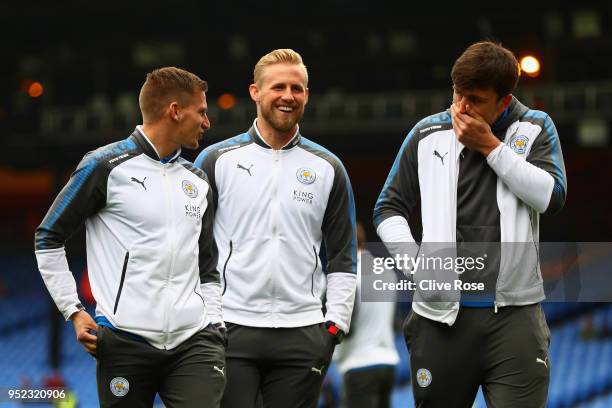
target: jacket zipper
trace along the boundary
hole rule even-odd
[[[273,162],[273,186],[271,208],[272,206],[272,234],[274,238],[274,253],[279,253],[279,241],[278,234],[279,236],[278,214],[280,214],[280,207],[278,195],[279,173],[281,171],[280,154],[281,154],[279,150],[272,149]],[[271,269],[270,272],[272,274],[270,279],[271,283],[270,292],[272,301],[271,303],[272,327],[278,327],[277,316],[277,277],[280,271]]]
[[[453,230],[454,235],[453,240],[456,243],[457,215],[457,197],[458,181],[460,169],[461,159],[463,156],[463,146],[459,145],[455,140],[455,148],[459,150],[458,154],[456,154],[456,162],[454,178],[453,201],[455,214],[454,215],[454,232]]]
[[[122,270],[120,282],[119,287],[117,294],[113,312],[113,314],[116,314],[117,309],[121,294],[126,272],[128,262],[129,258],[129,251],[127,251],[125,256]]]
[[[226,271],[227,265],[232,255],[233,249],[233,244],[231,240],[230,240],[229,244],[229,248],[230,248],[228,256],[224,264],[223,271],[223,280],[224,284],[222,293],[222,297],[225,293],[227,288]]]
[[[167,290],[173,273],[173,267],[174,269],[176,247],[175,236],[174,213],[172,199],[172,189],[170,186],[169,175],[166,165],[162,165],[162,170],[165,190],[165,194],[167,198],[167,209],[166,214],[168,215],[169,225],[169,232],[168,234],[170,242],[170,270],[166,278],[166,281],[164,285],[164,290]],[[167,349],[167,347],[171,333],[169,331],[170,306],[168,303],[167,296],[163,296],[166,300],[166,305],[164,321],[164,349]]]
[[[312,273],[311,280],[311,293],[313,297],[315,297],[314,292],[314,276],[316,271],[318,267],[318,257],[315,246],[314,245],[312,246],[313,250],[315,259],[315,266]]]
[[[540,257],[538,243],[536,243],[536,240],[534,234],[532,218],[532,214],[530,210],[528,210],[529,222],[529,228],[531,232],[531,237],[534,248],[536,255],[536,267],[535,276],[536,280],[541,278],[538,275],[538,267],[540,264]]]
[[[454,253],[456,258],[457,254],[457,250],[458,246],[457,241],[457,213],[458,207],[457,198],[458,182],[461,165],[461,158],[463,158],[463,147],[456,139],[452,142],[455,144],[455,148],[459,151],[454,155],[456,156],[454,172],[453,204],[451,211],[455,211],[453,217],[454,225],[452,231],[453,235],[452,240],[455,244]],[[458,308],[460,308],[461,302],[461,290],[459,296],[459,300],[457,303]]]

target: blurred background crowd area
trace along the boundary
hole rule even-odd
[[[607,177],[612,171],[610,132],[612,113],[612,35],[608,24],[612,11],[600,4],[561,2],[550,6],[539,2],[521,7],[513,4],[432,7],[411,5],[384,7],[373,1],[337,0],[308,4],[269,2],[246,9],[234,1],[186,2],[170,9],[143,2],[86,4],[67,1],[28,8],[0,4],[2,59],[0,66],[0,131],[5,152],[0,159],[0,239],[13,246],[25,243],[30,248],[32,234],[53,197],[86,151],[128,136],[139,121],[138,94],[147,72],[161,66],[174,65],[193,71],[209,82],[208,99],[212,128],[203,142],[205,146],[247,130],[256,114],[254,104],[247,95],[253,68],[259,57],[275,48],[290,47],[301,53],[309,69],[311,98],[302,121],[302,134],[332,150],[345,162],[354,188],[359,219],[370,220],[373,205],[404,137],[419,119],[449,107],[452,95],[450,72],[453,62],[470,43],[487,38],[500,41],[520,58],[531,55],[541,62],[538,76],[522,75],[516,95],[526,104],[551,114],[561,137],[568,175],[569,193],[566,208],[558,217],[543,217],[542,241],[608,241],[612,230],[612,217],[607,209],[611,196]],[[369,234],[373,237],[372,223],[366,222]],[[197,152],[185,152],[186,158],[194,158]]]
[[[292,48],[301,53],[309,70],[310,100],[300,127],[303,135],[335,152],[346,165],[355,194],[357,211],[372,241],[376,236],[370,221],[372,209],[403,139],[420,118],[449,108],[452,95],[450,72],[453,62],[469,44],[484,39],[498,40],[521,58],[531,56],[539,61],[539,70],[526,65],[516,93],[521,102],[551,114],[560,135],[568,178],[568,195],[565,207],[559,214],[541,218],[540,241],[612,241],[612,225],[610,177],[612,173],[612,29],[609,24],[612,12],[603,2],[448,4],[405,4],[393,6],[370,0],[337,0],[304,2],[261,2],[248,8],[234,0],[200,2],[187,0],[171,6],[139,1],[91,3],[68,1],[22,5],[0,3],[0,42],[2,49],[0,77],[0,219],[0,386],[55,384],[60,380],[78,392],[81,406],[95,406],[95,362],[76,345],[71,327],[60,320],[40,278],[33,254],[33,233],[52,201],[86,151],[128,136],[141,121],[137,95],[147,72],[162,66],[174,65],[193,71],[209,82],[208,103],[212,129],[204,136],[203,147],[247,130],[255,116],[255,105],[247,96],[253,68],[259,57],[275,48]],[[610,306],[603,304],[548,304],[546,311],[552,330],[552,374],[550,406],[611,406],[612,370]],[[88,302],[83,230],[67,244],[69,259],[83,296]],[[404,357],[398,368],[396,400],[405,406],[411,401],[406,349],[398,333],[398,348]],[[333,370],[321,403],[338,404],[338,377]],[[398,322],[406,315],[408,304],[398,306]],[[185,158],[194,159],[198,152],[184,151]]]

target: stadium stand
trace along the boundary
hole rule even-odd
[[[612,305],[589,303],[545,303],[544,308],[551,326],[551,357],[552,371],[548,402],[548,408],[595,408],[612,406]],[[21,296],[1,299],[0,306],[3,312],[0,327],[0,383],[1,387],[18,387],[28,384],[33,388],[40,388],[47,378],[55,373],[48,362],[49,333],[48,300],[41,296]],[[72,326],[66,323],[62,328],[61,339],[62,364],[59,371],[69,389],[73,390],[79,398],[79,407],[97,407],[97,396],[95,380],[95,360],[83,351],[82,347],[75,341]],[[401,360],[396,370],[396,388],[393,393],[392,408],[412,406],[412,391],[410,381],[409,357],[402,336],[399,332],[395,339]],[[325,390],[322,394],[320,407],[337,407],[341,396],[342,378],[332,364],[325,382]],[[486,404],[481,391],[474,402],[474,408],[485,408]]]
[[[209,82],[208,102],[213,126],[204,146],[234,134],[252,122],[255,108],[247,93],[255,57],[280,45],[300,50],[311,72],[311,99],[303,121],[304,134],[329,148],[344,161],[354,188],[358,217],[367,221],[399,147],[417,119],[448,107],[452,94],[450,76],[452,61],[467,44],[485,38],[497,39],[521,56],[531,52],[542,60],[542,76],[522,77],[517,94],[529,106],[551,113],[562,139],[569,189],[567,204],[559,215],[541,217],[540,242],[611,242],[612,231],[610,175],[612,171],[612,25],[604,23],[612,18],[612,9],[603,2],[532,2],[527,9],[510,2],[493,2],[477,11],[462,4],[444,6],[446,13],[433,1],[429,12],[409,1],[386,7],[374,0],[281,3],[256,1],[254,11],[234,2],[188,0],[166,10],[150,1],[137,8],[131,3],[93,2],[87,6],[88,19],[69,2],[15,3],[0,4],[0,24],[7,32],[0,73],[0,132],[4,153],[0,159],[0,390],[23,385],[39,389],[50,376],[60,375],[79,398],[79,408],[96,407],[95,362],[76,341],[72,327],[57,314],[40,277],[32,251],[33,232],[55,196],[84,153],[103,144],[126,137],[140,120],[137,88],[148,71],[163,65],[181,66],[202,74]],[[600,303],[543,303],[551,331],[551,378],[548,408],[612,408],[612,305]],[[395,340],[402,362],[397,366],[393,408],[413,406],[408,353],[399,331]],[[84,231],[73,236],[67,251],[78,284],[84,265]],[[341,397],[341,377],[332,365],[325,385],[329,391],[321,400],[321,407],[335,407]],[[52,330],[60,326],[61,360],[58,372],[51,366]],[[226,92],[237,97],[234,109],[222,110],[216,99]],[[600,287],[609,292],[609,260],[604,261]],[[34,80],[44,85],[44,94],[34,97],[28,92]],[[163,24],[142,24],[134,31],[134,21],[154,22],[161,17]],[[473,407],[487,406],[480,391]],[[397,316],[405,317],[410,304],[403,303]],[[528,8],[529,23],[518,26],[509,22],[523,21]],[[184,152],[186,159],[193,159],[198,152]],[[298,22],[290,12],[308,17]],[[22,405],[0,402],[0,408]],[[370,224],[368,234],[376,236]]]

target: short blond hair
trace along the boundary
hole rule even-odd
[[[188,98],[194,95],[198,92],[205,92],[209,89],[207,83],[196,75],[192,73],[176,67],[165,67],[153,71],[147,74],[146,80],[141,89],[139,97],[139,103],[144,123],[150,123],[159,120],[162,116],[169,103],[176,99],[182,103],[187,103]]]
[[[306,86],[308,83],[308,72],[300,54],[291,49],[276,49],[261,57],[254,69],[253,80],[255,84],[259,84],[263,75],[265,67],[275,64],[290,64],[297,65],[304,70],[306,81]]]

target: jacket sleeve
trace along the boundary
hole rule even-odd
[[[218,192],[216,184],[215,173],[215,165],[218,154],[213,150],[214,146],[210,146],[204,150],[199,154],[194,162],[195,166],[203,170],[207,177],[212,191],[212,203],[216,209],[218,202]]]
[[[35,233],[35,252],[39,269],[44,282],[59,310],[67,320],[80,308],[75,279],[69,269],[64,248],[66,242],[83,224],[86,219],[96,213],[106,205],[106,193],[108,172],[104,165],[93,158],[88,154],[83,159],[55,200]]]
[[[535,141],[526,160],[530,163],[551,175],[554,181],[554,185],[545,214],[553,214],[558,212],[564,207],[567,191],[567,186],[566,175],[563,156],[559,137],[552,119],[547,115],[544,121],[542,132]]]
[[[418,174],[418,143],[415,126],[405,139],[396,157],[386,181],[375,205],[374,212],[374,225],[379,236],[383,242],[414,242],[408,223],[409,219],[420,200],[420,194]]]
[[[218,249],[213,234],[214,219],[215,209],[213,203],[213,195],[212,188],[209,188],[207,194],[207,207],[202,218],[202,223],[199,241],[199,263],[200,285],[208,315],[212,323],[223,323],[222,314],[220,274],[217,270],[218,254]]]
[[[351,185],[346,171],[340,162],[334,164],[335,173],[334,179],[322,225],[323,241],[325,245],[328,263],[327,268],[326,314],[325,318],[334,322],[344,331],[348,333],[355,295],[357,259],[357,248],[356,227],[355,204]]]
[[[540,213],[553,213],[559,211],[564,205],[566,193],[565,169],[559,139],[554,125],[550,117],[546,115],[541,132],[536,139],[526,160],[524,160],[508,146],[502,143],[487,156],[487,162],[509,189],[526,204]]]

